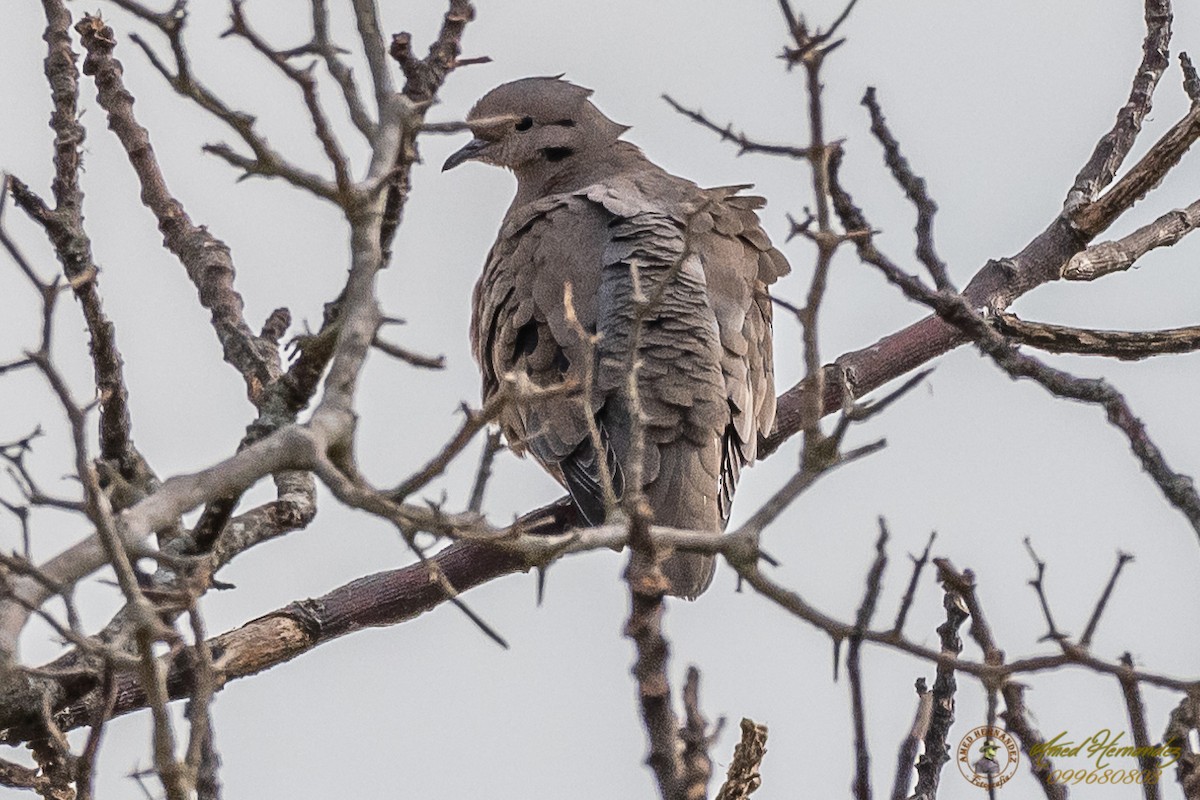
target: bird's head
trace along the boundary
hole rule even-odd
[[[589,101],[592,91],[556,77],[531,77],[504,84],[492,90],[476,103],[465,119],[475,138],[446,160],[442,170],[448,170],[471,159],[513,170],[520,182],[545,180],[568,167],[578,155],[611,146],[627,128],[609,119]]]

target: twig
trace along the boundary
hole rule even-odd
[[[45,229],[83,313],[91,341],[89,346],[97,392],[100,399],[99,433],[100,457],[115,463],[123,476],[130,480],[144,479],[144,465],[132,441],[132,430],[122,359],[116,342],[115,327],[103,309],[97,280],[98,268],[94,260],[91,243],[83,224],[83,194],[79,181],[82,147],[86,132],[79,120],[78,101],[79,94],[78,73],[70,35],[71,15],[60,0],[42,3],[48,20],[44,38],[49,45],[45,70],[54,105],[50,126],[55,130],[55,178],[51,187],[56,201],[53,212],[23,184],[13,179],[14,199]],[[0,215],[4,204],[0,198]]]
[[[1148,732],[1144,705],[1139,685],[1132,674],[1133,659],[1131,654],[1127,652],[1121,656],[1121,662],[1130,668],[1130,673],[1123,674],[1118,677],[1129,718],[1134,745],[1139,751],[1137,758],[1144,779],[1142,783],[1144,800],[1160,800],[1158,781],[1149,779],[1152,774],[1156,779],[1161,771],[1161,759],[1150,752],[1151,746]]]
[[[161,624],[152,605],[142,591],[119,529],[120,524],[99,484],[96,473],[88,457],[84,410],[75,403],[62,376],[51,362],[47,353],[40,352],[33,355],[36,364],[57,397],[70,423],[73,440],[76,472],[83,486],[87,515],[95,527],[107,561],[112,566],[123,594],[135,614],[135,634],[139,656],[139,678],[146,691],[154,722],[153,731],[155,766],[169,800],[187,800],[189,789],[187,778],[180,770],[174,755],[174,739],[171,722],[166,707],[168,697],[162,665],[153,652],[155,644],[171,637],[172,633]]]
[[[1086,648],[1090,647],[1094,633],[1097,628],[1119,576],[1126,563],[1134,560],[1133,554],[1118,552],[1115,566],[1109,580],[1096,605],[1083,633],[1079,639],[1079,646]]]
[[[1193,689],[1186,694],[1171,712],[1162,740],[1165,745],[1176,749],[1176,777],[1186,799],[1193,800],[1200,789],[1200,755],[1192,745],[1192,733],[1200,730],[1200,689]]]
[[[58,786],[50,776],[41,773],[38,767],[27,767],[5,760],[0,759],[0,786],[6,786],[11,788],[33,790],[47,800],[76,800],[75,792],[68,786]]]
[[[424,59],[417,58],[412,50],[410,33],[402,32],[393,37],[387,52],[399,65],[406,78],[401,94],[410,107],[409,115],[401,117],[395,151],[389,156],[395,168],[386,181],[386,196],[379,238],[385,265],[390,258],[390,248],[411,188],[410,175],[411,165],[418,160],[417,137],[424,124],[424,114],[433,103],[437,93],[451,71],[464,62],[460,62],[461,41],[467,24],[474,19],[475,11],[469,0],[450,0],[437,36]],[[360,18],[360,30],[366,43],[368,35],[361,22],[363,15],[360,4],[369,0],[356,0],[355,6]],[[373,40],[367,55],[374,75],[376,67],[373,59],[375,44]],[[378,24],[374,22],[375,31],[369,36],[373,39],[378,37]],[[372,18],[375,12],[372,8],[369,14]],[[381,119],[384,106],[381,99]]]
[[[312,13],[314,35],[312,47],[323,59],[327,70],[337,83],[342,93],[350,118],[360,132],[370,141],[376,137],[376,124],[364,106],[351,70],[339,57],[339,49],[333,44],[329,34],[327,0],[312,0]]]
[[[615,457],[609,458],[611,449],[602,434],[596,412],[593,394],[596,383],[597,346],[602,337],[599,332],[589,332],[579,320],[574,302],[573,285],[568,281],[563,288],[563,299],[564,317],[578,338],[583,350],[580,401],[582,415],[587,426],[589,442],[595,455],[599,485],[606,517],[617,508],[618,499],[624,488],[620,465]]]
[[[375,0],[351,0],[360,37],[372,80],[376,105],[381,112],[387,107],[395,90],[390,73],[386,49],[379,23]]]
[[[96,760],[106,724],[112,715],[117,697],[117,685],[113,665],[105,665],[99,693],[104,700],[97,706],[97,713],[91,724],[91,728],[83,750],[75,766],[76,800],[91,800],[93,796],[94,774]]]
[[[421,488],[442,473],[449,464],[473,439],[478,432],[494,421],[501,411],[511,400],[512,392],[503,388],[485,402],[481,410],[473,410],[464,405],[462,409],[464,420],[459,429],[435,456],[428,461],[422,468],[393,489],[387,492],[388,497],[399,502]]]
[[[360,578],[317,599],[298,602],[209,640],[211,651],[222,654],[214,663],[217,687],[290,660],[319,645],[365,627],[393,625],[408,621],[448,600],[441,586],[431,581],[427,564],[417,564]],[[1079,647],[1055,654],[1020,659],[1007,664],[970,661],[899,638],[889,631],[863,631],[862,639],[989,682],[1013,686],[1012,676],[1059,670],[1074,665],[1095,673],[1115,676],[1130,668],[1122,664],[1105,662]],[[507,546],[502,534],[492,534],[493,543],[470,541],[455,544],[430,557],[459,593],[503,575],[528,570],[533,559]],[[726,553],[747,583],[773,602],[836,639],[845,640],[855,633],[854,625],[825,615],[754,569],[741,566],[748,539],[736,532],[717,537],[707,534],[689,534],[688,547]],[[527,515],[513,529],[554,534],[577,520],[573,508],[566,499]],[[617,525],[567,534],[572,552],[623,545],[628,530]],[[191,685],[191,662],[184,649],[168,658],[168,685],[172,697],[186,696]],[[1182,679],[1135,668],[1134,673],[1138,682],[1181,692],[1200,691],[1200,681]],[[55,715],[65,731],[87,723],[94,714],[94,702],[69,700]],[[121,677],[115,716],[145,707],[145,696],[136,681]],[[12,743],[38,734],[16,725],[22,717],[0,716],[0,741]],[[664,531],[660,536],[664,547],[684,547],[684,536]],[[611,532],[612,536],[588,537],[601,530]],[[16,708],[0,708],[0,712],[17,712]],[[547,538],[538,534],[523,534],[533,538]]]
[[[349,162],[332,130],[319,100],[316,81],[313,75],[314,64],[303,70],[293,67],[286,57],[266,43],[250,26],[244,15],[244,0],[231,0],[231,28],[223,35],[234,35],[242,37],[257,51],[273,64],[290,80],[300,88],[316,135],[334,171],[336,184],[341,202],[347,202],[352,183],[349,170]]]
[[[837,467],[844,465],[882,450],[886,443],[882,440],[839,454],[835,461],[826,465],[819,471],[812,469],[802,469],[797,472],[758,509],[737,531],[756,535],[762,531],[781,514],[806,490],[822,475]]]
[[[1035,590],[1048,628],[1048,632],[1042,637],[1040,641],[1052,640],[1062,644],[1068,640],[1068,635],[1058,630],[1054,622],[1045,591],[1044,579],[1046,566],[1045,562],[1040,559],[1034,550],[1029,537],[1025,537],[1023,541],[1029,555],[1035,566],[1036,576],[1027,583]]]
[[[660,567],[648,529],[648,510],[644,502],[626,503],[633,512],[629,523],[631,554],[624,576],[630,588],[631,611],[623,633],[635,643],[636,657],[632,672],[637,682],[639,706],[649,741],[649,751],[646,762],[654,773],[662,800],[682,800],[682,780],[684,773],[677,721],[671,706],[671,692],[667,670],[669,646],[662,629],[662,616],[665,610],[664,596],[670,585]],[[640,497],[638,481],[627,487],[626,497]]]
[[[480,513],[482,509],[485,492],[492,473],[492,465],[496,454],[504,448],[501,431],[497,429],[489,432],[485,440],[472,488],[467,508],[469,512]]]
[[[195,776],[194,781],[198,800],[218,800],[220,787],[217,771],[219,762],[214,743],[214,732],[210,710],[211,702],[216,689],[213,655],[208,645],[205,626],[197,604],[194,599],[188,610],[188,614],[194,645],[192,649],[194,656],[193,682],[189,704],[187,709],[190,731],[184,762],[190,774]]]
[[[1177,164],[1200,136],[1200,105],[1194,107],[1154,143],[1146,154],[1106,192],[1094,201],[1083,205],[1070,217],[1082,235],[1089,237],[1097,235],[1160,183],[1165,175]]]
[[[319,175],[299,168],[270,147],[264,138],[254,130],[255,118],[252,114],[231,108],[199,81],[192,72],[189,56],[183,40],[183,33],[187,17],[185,0],[177,0],[171,10],[161,14],[152,12],[132,0],[113,0],[120,6],[153,24],[168,38],[174,62],[173,72],[143,38],[136,33],[130,35],[130,40],[141,49],[154,68],[158,71],[177,93],[192,100],[201,108],[226,125],[249,147],[255,158],[249,159],[238,156],[226,145],[209,146],[204,149],[211,153],[213,148],[226,155],[236,156],[232,162],[250,174],[278,177],[297,187],[334,202],[338,200],[336,186]],[[109,47],[116,42],[109,28],[108,41]]]
[[[1200,132],[1200,111],[1187,116],[1151,148],[1151,152],[1128,174],[1112,190],[1078,214],[1060,216],[1013,257],[989,262],[975,274],[963,293],[972,308],[986,307],[1001,311],[1021,295],[1042,284],[1061,277],[1062,265],[1094,236],[1101,232],[1170,171]],[[870,346],[842,356],[830,367],[851,378],[843,384],[825,386],[824,414],[838,410],[843,406],[842,389],[859,396],[967,341],[955,328],[936,318],[927,318]],[[775,431],[764,443],[762,452],[770,452],[804,425],[799,400],[807,388],[802,382],[784,392],[780,399]],[[848,232],[869,231],[869,227],[844,218],[843,223]],[[834,181],[844,210],[852,206],[848,196]],[[839,154],[835,150],[830,156],[832,173]],[[1108,145],[1097,145],[1098,152]]]
[[[864,596],[856,616],[855,631],[849,638],[847,665],[851,696],[852,715],[854,727],[854,743],[856,770],[852,786],[853,795],[860,800],[869,800],[872,796],[870,784],[870,759],[867,741],[865,711],[862,692],[860,657],[862,642],[861,633],[868,629],[877,604],[882,585],[882,577],[887,563],[886,546],[889,537],[885,519],[879,517],[880,534],[875,546],[876,555],[866,578]]]
[[[890,131],[876,97],[875,87],[868,87],[861,103],[868,108],[871,120],[871,130],[884,149],[886,163],[894,178],[917,210],[918,218],[915,230],[917,239],[916,255],[929,272],[937,289],[941,291],[955,291],[945,264],[937,255],[933,239],[933,221],[938,206],[927,194],[925,180],[915,175],[901,152],[899,143]]]
[[[445,369],[445,355],[428,356],[386,341],[377,335],[372,342],[373,347],[390,356],[415,367],[436,370]]]
[[[936,531],[931,533],[924,550],[919,558],[909,555],[910,559],[913,563],[913,571],[908,585],[900,603],[892,630],[897,636],[902,635],[905,622],[909,611],[915,598],[915,594],[921,573],[929,560],[933,543],[936,538]]]
[[[927,735],[932,715],[932,696],[923,677],[917,679],[915,686],[918,697],[918,701],[913,723],[898,752],[896,769],[891,796],[892,800],[907,800],[920,745]]]
[[[665,93],[661,98],[676,111],[699,125],[719,135],[722,141],[730,141],[739,146],[738,154],[755,153],[784,156],[801,160],[810,160],[815,150],[811,147],[799,147],[788,145],[772,144],[759,142],[748,137],[743,133],[735,131],[731,123],[723,127],[712,121],[699,109],[693,110],[682,105]]]

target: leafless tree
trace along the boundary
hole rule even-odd
[[[261,672],[363,627],[400,624],[444,602],[457,605],[492,639],[503,640],[463,599],[468,590],[490,580],[603,548],[629,549],[627,634],[635,645],[637,698],[648,736],[648,762],[664,799],[708,797],[714,729],[702,714],[698,669],[689,670],[678,719],[669,674],[660,555],[673,548],[717,553],[763,599],[828,635],[844,656],[854,722],[855,797],[872,797],[860,655],[865,646],[893,649],[924,661],[934,677],[931,689],[919,680],[913,731],[899,747],[893,798],[933,798],[952,748],[956,685],[968,679],[988,693],[990,718],[1017,739],[1048,798],[1068,795],[1050,759],[1035,757],[1044,741],[1026,710],[1023,679],[1051,670],[1086,670],[1116,679],[1146,771],[1161,770],[1153,743],[1174,745],[1173,775],[1187,797],[1200,797],[1200,758],[1189,739],[1200,724],[1200,676],[1175,677],[1091,652],[1091,640],[1128,556],[1122,554],[1083,634],[1073,638],[1057,628],[1043,583],[1045,565],[1029,547],[1053,654],[1008,658],[987,624],[973,573],[932,555],[934,539],[913,564],[905,597],[890,623],[876,623],[889,534],[882,518],[875,558],[854,620],[837,620],[773,578],[761,542],[783,510],[826,473],[877,451],[884,443],[843,448],[848,428],[884,410],[927,375],[918,371],[880,400],[861,398],[961,345],[975,346],[1007,375],[1035,382],[1052,395],[1100,406],[1164,499],[1200,536],[1200,498],[1112,384],[1073,376],[1029,354],[1030,349],[1132,360],[1200,349],[1200,327],[1140,332],[1087,330],[1019,319],[1006,311],[1016,298],[1054,280],[1095,280],[1129,267],[1152,248],[1170,247],[1200,224],[1200,200],[1161,215],[1119,240],[1096,241],[1175,167],[1200,134],[1200,80],[1185,54],[1178,57],[1191,109],[1126,169],[1160,79],[1171,68],[1169,0],[1145,0],[1145,46],[1127,100],[1068,190],[1061,211],[1014,256],[990,260],[960,291],[937,253],[932,230],[936,207],[888,126],[874,90],[863,98],[872,131],[884,150],[887,169],[917,210],[916,258],[929,277],[912,276],[878,246],[874,229],[839,174],[844,148],[826,124],[821,69],[841,43],[838,31],[856,3],[824,27],[813,27],[783,0],[784,63],[808,92],[806,145],[765,144],[668,97],[674,108],[743,151],[801,160],[811,167],[809,209],[790,231],[813,245],[812,280],[802,303],[778,302],[802,324],[805,379],[780,395],[777,428],[760,448],[768,454],[799,433],[804,451],[795,475],[740,526],[720,536],[656,527],[642,512],[603,527],[582,528],[566,499],[499,526],[479,514],[498,436],[488,437],[471,500],[461,509],[421,502],[416,495],[458,458],[506,404],[531,402],[542,391],[515,380],[482,409],[466,409],[461,429],[415,473],[382,488],[371,484],[356,465],[356,395],[365,358],[373,348],[416,367],[437,370],[441,361],[390,342],[375,285],[402,220],[421,138],[463,126],[425,120],[439,90],[455,69],[484,59],[460,57],[462,37],[475,15],[468,0],[451,0],[436,38],[423,58],[407,32],[385,38],[373,0],[351,0],[367,76],[354,75],[332,37],[326,0],[311,0],[311,41],[283,50],[258,33],[241,0],[231,0],[229,30],[297,88],[325,163],[303,165],[265,140],[253,116],[212,92],[190,61],[186,0],[160,12],[134,0],[110,0],[159,38],[119,37],[99,15],[73,16],[63,0],[43,0],[55,173],[49,192],[7,175],[0,214],[22,213],[39,225],[60,263],[56,270],[27,256],[0,216],[0,244],[40,298],[41,324],[32,332],[7,329],[0,377],[23,369],[39,373],[60,403],[44,424],[68,426],[79,490],[57,496],[29,464],[37,430],[0,445],[10,480],[3,506],[21,526],[25,549],[0,556],[0,741],[31,750],[36,766],[0,760],[0,783],[52,798],[92,797],[97,752],[107,720],[145,709],[153,719],[153,778],[170,799],[219,797],[218,748],[209,703],[228,682]],[[94,90],[107,119],[90,121],[92,137],[106,124],[127,155],[143,200],[210,317],[226,362],[240,375],[256,414],[235,453],[194,473],[162,477],[136,446],[118,333],[102,308],[103,285],[84,219],[80,94]],[[183,209],[136,113],[120,59],[137,50],[179,95],[225,125],[234,142],[205,148],[242,175],[281,180],[340,211],[351,243],[345,286],[328,304],[321,329],[286,342],[291,313],[276,309],[257,330],[246,318],[229,247]],[[247,550],[311,524],[318,481],[344,504],[390,522],[412,550],[411,565],[363,577],[312,601],[298,601],[211,637],[197,605],[228,563]],[[816,327],[833,256],[846,247],[932,314],[882,340],[823,365]],[[55,356],[56,307],[68,293],[87,326],[95,397],[80,397]],[[92,532],[47,561],[32,558],[30,510],[43,507],[84,518]],[[744,798],[758,787],[768,730],[748,719],[717,798]],[[936,650],[907,635],[906,620],[928,566],[943,586],[946,615]],[[125,606],[99,631],[83,625],[72,598],[104,566],[113,569]],[[43,619],[68,646],[48,665],[23,663],[17,641],[32,617]],[[1160,738],[1152,735],[1140,695],[1142,686],[1165,687],[1181,697]],[[331,87],[368,151],[367,164],[354,164],[318,87]],[[268,477],[277,489],[274,500],[251,507],[242,495]],[[982,658],[965,658],[958,632],[965,621]],[[186,726],[173,721],[167,705],[187,698]],[[86,745],[75,753],[65,733],[87,727]],[[1158,786],[1146,782],[1138,791],[1157,798]]]

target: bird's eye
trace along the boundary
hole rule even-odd
[[[522,132],[528,131],[533,125],[532,117],[526,116],[515,124],[515,130]]]

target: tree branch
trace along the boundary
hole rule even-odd
[[[1156,331],[1133,332],[1101,330],[1071,327],[1023,320],[1012,314],[1002,314],[990,319],[997,330],[1015,342],[1048,352],[1103,356],[1126,360],[1138,360],[1161,355],[1192,352],[1200,348],[1200,325]]]
[[[1115,272],[1126,270],[1152,249],[1172,246],[1200,225],[1200,200],[1183,208],[1168,212],[1153,222],[1116,241],[1106,241],[1093,245],[1071,257],[1063,268],[1062,277],[1067,280],[1090,281]]]
[[[1070,214],[1083,205],[1091,202],[1112,180],[1120,166],[1132,148],[1141,129],[1142,122],[1151,109],[1153,93],[1164,71],[1169,64],[1169,46],[1171,35],[1172,12],[1170,0],[1145,0],[1144,11],[1146,34],[1143,43],[1143,56],[1135,75],[1128,101],[1119,111],[1113,128],[1099,140],[1089,160],[1080,171],[1072,188],[1068,193],[1064,206],[1066,212]]]

